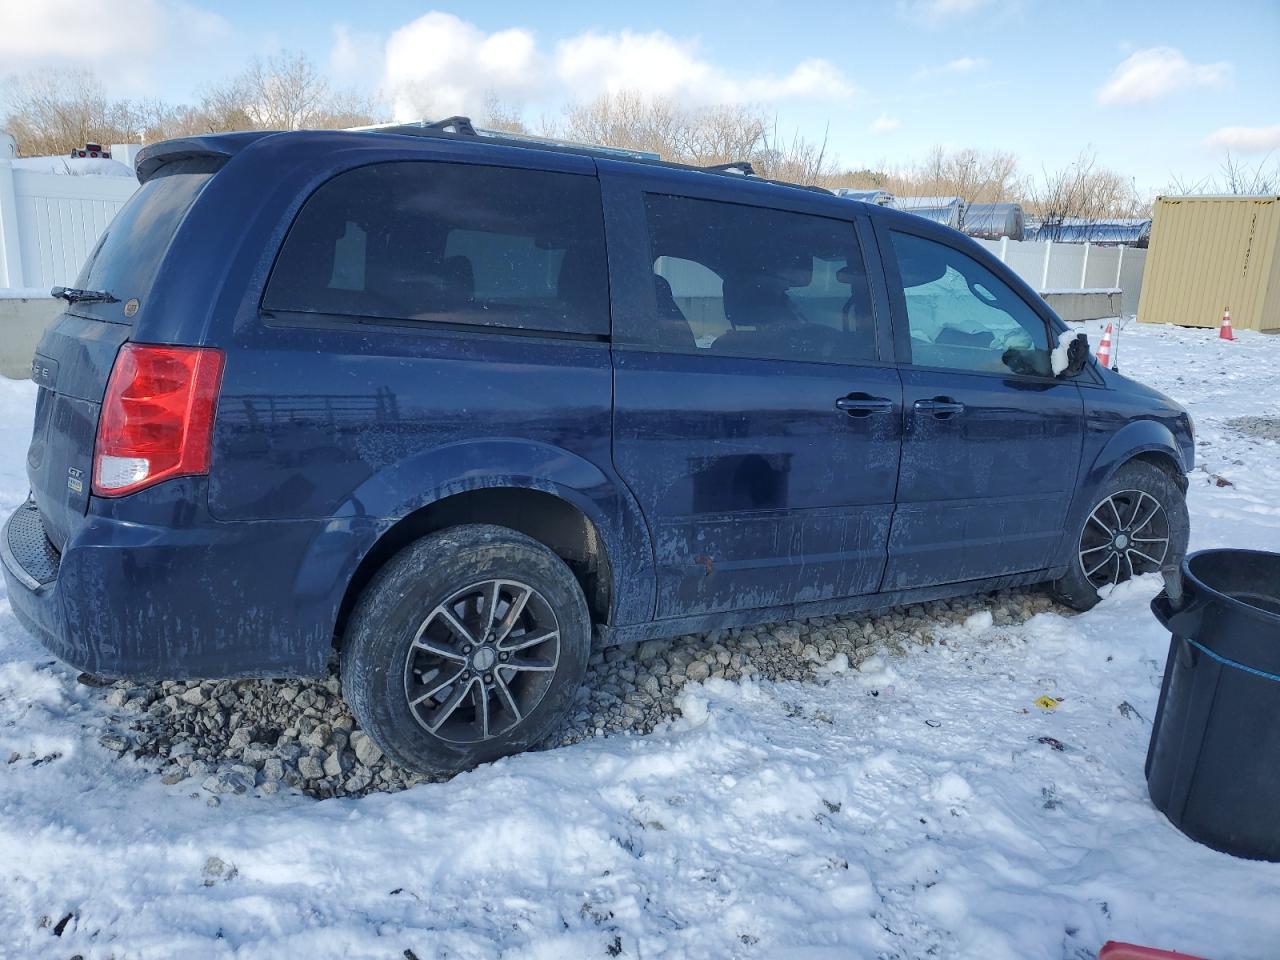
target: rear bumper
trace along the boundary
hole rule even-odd
[[[0,562],[3,566],[11,608],[19,622],[45,646],[62,659],[68,659],[60,650],[60,624],[56,595],[56,580],[61,557],[44,536],[38,512],[33,502],[29,501],[20,507],[8,518],[0,532]]]
[[[8,519],[0,533],[0,556],[15,617],[52,653],[77,669],[98,675],[142,680],[316,675],[324,672],[333,651],[333,631],[343,594],[361,553],[358,536],[347,521],[280,521],[218,522],[192,506],[193,501],[171,489],[161,503],[142,504],[142,514],[180,516],[181,524],[155,524],[119,517],[125,502],[96,502],[60,556],[44,541],[53,567],[40,567],[40,552],[27,544],[34,505],[24,505]]]

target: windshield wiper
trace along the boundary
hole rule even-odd
[[[51,296],[63,299],[71,303],[84,302],[92,302],[113,303],[120,301],[107,291],[90,290],[58,286],[51,289]]]

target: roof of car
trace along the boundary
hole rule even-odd
[[[812,192],[835,197],[832,192],[821,187],[761,177],[755,173],[749,161],[700,166],[665,160],[652,153],[491,131],[476,131],[465,118],[451,118],[432,124],[398,124],[346,130],[304,131],[252,131],[205,135],[164,141],[146,147],[138,155],[136,169],[140,181],[145,182],[155,176],[166,166],[175,162],[204,157],[222,163],[256,141],[269,137],[304,138],[312,147],[330,137],[334,144],[351,137],[372,138],[408,137],[419,141],[445,141],[461,146],[497,146],[566,155],[587,157],[643,166],[651,166],[705,176],[728,177]]]
[[[417,153],[457,161],[474,151],[494,160],[532,166],[544,166],[536,157],[544,156],[546,168],[584,172],[589,165],[600,172],[660,175],[666,180],[714,188],[718,199],[766,204],[775,202],[794,209],[830,215],[851,205],[870,217],[898,229],[920,232],[962,245],[970,239],[946,226],[938,226],[916,215],[858,199],[842,197],[824,188],[768,179],[749,172],[749,164],[730,164],[701,167],[604,147],[508,136],[498,133],[468,134],[433,126],[409,124],[362,130],[252,131],[205,135],[164,141],[145,147],[138,155],[136,168],[140,182],[144,183],[166,170],[214,171],[240,153],[257,155],[261,147],[264,163],[293,162],[294,156],[310,158],[323,166],[326,157],[347,153],[344,163],[350,163],[350,153],[367,151],[400,160]],[[252,178],[262,175],[245,167],[243,172]]]

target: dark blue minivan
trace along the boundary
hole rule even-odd
[[[93,674],[151,679],[322,675],[336,659],[356,719],[392,759],[417,770],[452,771],[525,748],[544,737],[571,705],[593,647],[784,618],[823,615],[1044,581],[1080,609],[1108,585],[1176,563],[1187,546],[1186,477],[1194,459],[1191,420],[1173,401],[1099,366],[1038,295],[975,242],[922,218],[751,175],[746,165],[706,170],[583,148],[482,136],[459,124],[369,131],[228,134],[158,143],[139,157],[140,190],[109,226],[33,360],[38,397],[28,464],[32,498],[8,519],[0,543],[12,606],[19,619],[64,661]]]

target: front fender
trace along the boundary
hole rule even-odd
[[[1078,527],[1095,503],[1099,491],[1125,463],[1142,454],[1156,453],[1169,458],[1183,474],[1187,467],[1174,434],[1166,424],[1154,419],[1136,419],[1126,423],[1107,438],[1099,451],[1081,472],[1081,479],[1077,486],[1058,552],[1058,556],[1065,556]],[[1090,430],[1099,429],[1098,425],[1091,423]]]
[[[413,512],[452,495],[482,489],[502,488],[531,489],[551,494],[572,504],[591,521],[603,542],[613,572],[614,622],[622,625],[651,619],[655,592],[653,554],[648,529],[637,503],[618,476],[573,453],[550,444],[524,439],[488,438],[448,444],[425,450],[390,465],[357,487],[340,507],[336,517],[354,520],[365,517],[384,530]],[[362,547],[365,552],[372,548],[372,541]]]
[[[1080,491],[1095,491],[1115,474],[1122,465],[1141,453],[1158,453],[1169,457],[1184,476],[1188,468],[1175,436],[1169,427],[1159,421],[1150,419],[1141,419],[1129,422],[1113,434],[1103,447],[1085,473]]]

